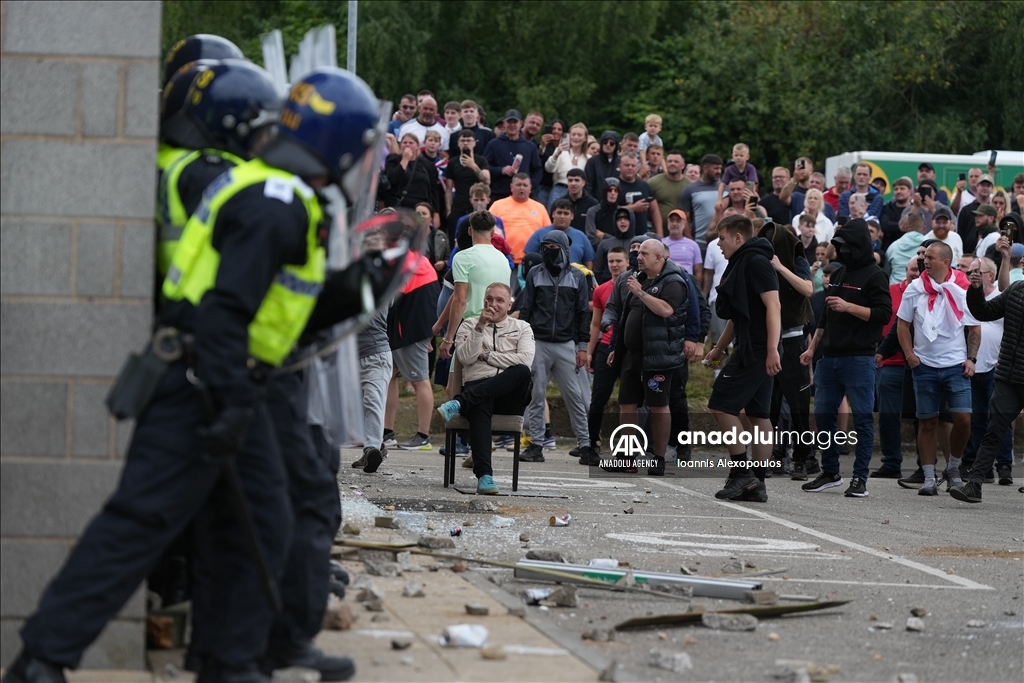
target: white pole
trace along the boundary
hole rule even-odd
[[[358,0],[349,0],[348,5],[347,53],[347,60],[346,69],[356,74],[357,46],[358,24],[357,18],[358,8]]]

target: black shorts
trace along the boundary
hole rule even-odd
[[[646,371],[642,369],[643,359],[641,354],[633,353],[628,353],[622,364],[618,401],[620,405],[628,405],[643,404],[649,407],[668,407],[675,372],[671,370],[655,371]]]
[[[774,378],[766,374],[765,359],[757,358],[749,365],[742,364],[739,354],[735,353],[730,356],[713,385],[707,408],[732,415],[739,415],[741,411],[745,411],[748,417],[769,419]]]

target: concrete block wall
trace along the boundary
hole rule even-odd
[[[157,1],[49,2],[7,0],[0,4],[0,344],[0,665],[9,665],[20,645],[17,632],[84,528],[117,484],[130,425],[115,423],[108,415],[102,401],[125,356],[143,345],[150,325],[153,275],[155,164],[160,64],[161,3]],[[144,668],[144,602],[140,590],[85,655],[83,668]]]

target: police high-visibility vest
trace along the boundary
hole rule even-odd
[[[158,228],[157,243],[157,269],[161,278],[166,275],[175,249],[189,217],[179,192],[178,182],[183,171],[193,162],[203,155],[211,154],[219,156],[234,166],[244,163],[243,159],[233,154],[221,150],[206,149],[202,150],[181,150],[185,153],[176,156],[168,166],[162,169],[158,190],[157,214],[156,219]]]
[[[191,150],[175,147],[165,143],[161,142],[158,149],[157,166],[159,172],[162,173],[175,161],[181,157],[189,153]]]
[[[213,230],[221,207],[241,190],[265,182],[265,195],[289,203],[297,197],[303,204],[308,215],[307,236],[307,261],[300,265],[284,265],[276,276],[249,326],[249,352],[254,358],[277,367],[292,350],[312,312],[325,278],[326,255],[318,240],[318,228],[322,218],[322,211],[313,190],[298,177],[256,159],[236,166],[217,178],[206,190],[202,202],[188,222],[172,257],[171,264],[162,287],[163,296],[172,301],[186,300],[197,306],[206,292],[214,286],[221,256],[212,245]]]

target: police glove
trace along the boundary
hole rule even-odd
[[[235,455],[242,447],[255,413],[252,407],[229,406],[222,411],[211,425],[200,428],[198,432],[203,447],[207,454],[214,457],[227,457]]]

